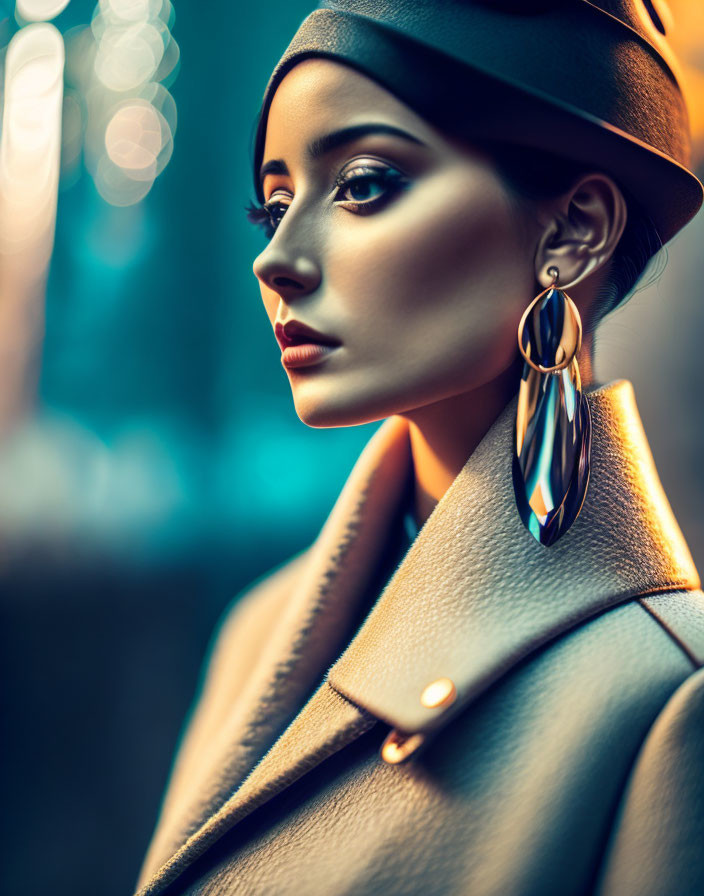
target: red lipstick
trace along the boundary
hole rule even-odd
[[[283,365],[288,368],[307,366],[319,362],[341,344],[339,340],[328,336],[301,322],[291,319],[284,324],[277,322],[274,328],[276,337],[282,350],[281,360]]]

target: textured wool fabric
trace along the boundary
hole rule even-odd
[[[702,203],[702,185],[690,171],[690,136],[687,109],[677,78],[678,65],[664,36],[658,31],[640,0],[561,0],[557,2],[473,2],[469,0],[324,0],[303,22],[271,75],[264,95],[254,151],[254,179],[259,201],[263,201],[259,178],[270,103],[280,81],[295,63],[314,56],[336,59],[369,75],[436,126],[467,139],[489,139],[544,149],[609,172],[635,197],[652,219],[664,244],[695,215]]]
[[[342,644],[388,542],[388,523],[397,518],[411,464],[407,425],[400,416],[385,420],[364,449],[315,544],[249,588],[226,617],[217,638],[201,694],[177,757],[162,813],[140,879],[140,894],[301,894],[454,894],[531,896],[540,894],[630,896],[704,892],[704,862],[699,855],[683,870],[676,859],[683,849],[689,857],[704,817],[702,767],[694,762],[696,742],[701,740],[704,685],[697,670],[704,656],[704,596],[687,547],[662,491],[637,411],[631,383],[619,381],[587,393],[593,417],[592,477],[582,513],[566,536],[549,549],[538,544],[522,526],[515,505],[510,472],[514,402],[506,407],[433,511],[350,644]],[[380,760],[379,746],[389,727],[425,734],[423,745],[404,765],[392,766]],[[423,688],[438,677],[451,677],[458,690],[454,704],[430,710],[419,703]],[[682,761],[690,775],[668,774],[664,770]],[[650,806],[647,820],[637,809]]]

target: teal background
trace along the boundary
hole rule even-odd
[[[361,448],[378,425],[317,431],[300,423],[250,266],[265,240],[245,219],[244,207],[253,196],[250,180],[250,137],[267,77],[310,4],[279,0],[262,5],[175,0],[174,36],[181,48],[181,71],[170,89],[180,115],[173,158],[143,203],[120,210],[104,203],[86,172],[60,194],[55,250],[47,290],[46,325],[36,410],[0,449],[0,671],[4,684],[0,708],[2,839],[0,889],[4,893],[114,896],[131,892],[157,813],[178,732],[193,695],[212,628],[226,605],[244,586],[313,540]],[[659,280],[609,319],[598,336],[597,374],[602,379],[631,378],[665,488],[700,566],[704,563],[701,399],[704,375],[699,353],[704,329],[700,285],[704,228],[701,216],[670,244],[668,265]],[[94,4],[74,0],[55,22],[62,31],[90,20]]]
[[[283,556],[315,529],[321,510],[335,497],[345,460],[351,461],[371,429],[312,431],[296,418],[287,381],[251,268],[265,238],[245,219],[244,208],[251,197],[250,136],[268,74],[308,7],[305,3],[273,4],[271,17],[252,7],[232,8],[216,3],[206,15],[193,4],[177,3],[174,35],[181,47],[182,70],[171,89],[180,116],[173,158],[144,202],[119,209],[104,203],[87,175],[61,194],[55,248],[47,299],[47,329],[41,375],[41,413],[50,425],[85,431],[85,442],[97,439],[111,473],[118,476],[122,465],[140,468],[132,489],[128,472],[116,483],[109,507],[84,506],[79,495],[70,521],[96,540],[107,526],[111,549],[137,550],[149,559],[181,551],[182,539],[192,542],[196,521],[207,549],[240,553],[235,569],[251,563],[250,573],[273,556]],[[92,5],[73,1],[55,24],[63,26],[64,17],[88,21]],[[278,521],[279,534],[272,544],[272,520]],[[339,468],[326,462],[332,455],[340,459]]]

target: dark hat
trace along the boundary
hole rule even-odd
[[[255,144],[255,184],[261,201],[259,179],[269,106],[279,82],[294,65],[307,57],[326,57],[341,61],[368,75],[430,121],[462,137],[493,140],[545,150],[608,172],[637,200],[653,222],[664,244],[694,216],[702,204],[703,186],[690,170],[690,134],[687,110],[678,79],[678,64],[666,39],[665,28],[651,0],[467,0],[327,0],[304,20],[271,76],[264,95]]]

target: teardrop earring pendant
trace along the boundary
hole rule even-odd
[[[588,401],[581,391],[581,380],[576,356],[581,347],[582,325],[578,309],[566,293],[557,286],[560,271],[554,266],[547,270],[554,282],[531,302],[523,314],[518,329],[518,346],[525,361],[518,396],[513,463],[513,480],[519,514],[528,531],[543,545],[552,545],[567,532],[579,514],[587,492],[590,471],[591,419]]]

